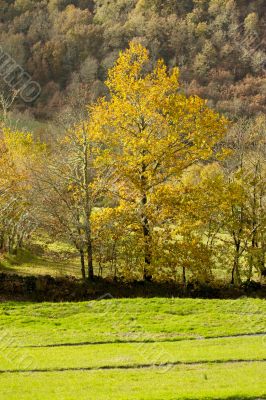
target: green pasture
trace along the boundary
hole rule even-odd
[[[238,300],[160,299],[131,299],[115,300],[108,295],[102,300],[79,303],[40,304],[7,302],[0,305],[1,352],[0,359],[0,400],[20,400],[77,400],[114,400],[243,399],[266,399],[266,328],[265,324],[266,304],[264,300],[243,298]]]

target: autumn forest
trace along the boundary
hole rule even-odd
[[[79,266],[79,278],[93,280],[96,276],[121,281],[170,282],[185,286],[192,282],[206,284],[221,283],[234,286],[263,284],[266,273],[266,134],[266,105],[265,2],[240,0],[119,0],[114,2],[105,0],[40,0],[0,0],[0,264],[23,249],[34,253],[33,241],[43,235],[53,242],[64,243],[72,249]],[[19,85],[25,77],[33,89],[25,94],[25,84]]]

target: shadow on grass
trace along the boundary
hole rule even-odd
[[[239,396],[221,397],[205,397],[204,400],[266,400],[266,394],[263,394],[265,395],[259,397],[257,396]],[[185,400],[198,400],[198,398],[193,397],[186,397]]]
[[[247,333],[231,335],[223,335],[207,337],[197,337],[173,338],[167,339],[167,338],[159,340],[148,339],[142,340],[124,340],[102,341],[89,342],[63,343],[58,343],[42,345],[36,345],[20,346],[20,348],[44,348],[65,347],[71,347],[86,346],[101,345],[116,344],[114,345],[127,344],[137,344],[168,343],[173,343],[185,341],[198,341],[196,340],[204,341],[209,340],[207,341],[221,339],[247,337],[256,337],[265,336],[266,332],[260,332],[258,333]]]
[[[32,369],[33,370],[27,369],[0,370],[0,374],[9,373],[7,374],[22,373],[50,373],[67,372],[92,371],[115,370],[122,370],[145,369],[149,369],[154,368],[159,369],[166,368],[167,371],[176,366],[196,366],[200,365],[227,364],[233,364],[246,363],[244,364],[253,363],[265,363],[266,359],[258,360],[252,360],[236,359],[234,360],[216,360],[208,361],[210,360],[195,361],[187,362],[179,361],[168,363],[137,364],[119,365],[105,365],[97,367],[72,367],[64,368],[66,367],[58,368],[54,368]]]
[[[215,399],[212,397],[207,397],[203,400],[265,400],[266,398],[266,394],[264,394],[263,397],[251,396],[237,396],[223,397],[215,398]],[[198,398],[186,398],[186,400],[198,400]]]
[[[79,266],[75,265],[75,259],[57,260],[55,262],[55,257],[50,254],[50,258],[46,257],[38,256],[34,255],[30,250],[24,249],[19,249],[16,254],[8,254],[0,260],[0,272],[3,272],[15,274],[21,274],[25,276],[38,275],[66,276],[68,275],[75,276],[79,276]]]

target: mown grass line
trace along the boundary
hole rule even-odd
[[[124,365],[162,364],[180,362],[191,362],[206,361],[211,362],[217,360],[225,361],[237,359],[254,360],[252,359],[262,360],[266,358],[266,348],[264,341],[261,337],[246,337],[242,338],[223,338],[223,339],[165,343],[143,343],[139,344],[135,343],[128,344],[122,343],[118,344],[104,344],[96,346],[72,346],[48,348],[2,348],[0,359],[0,370],[23,370],[42,369],[73,368],[98,368],[107,365],[113,367]],[[30,359],[32,363],[25,363],[21,364],[21,360],[26,358]]]
[[[61,372],[90,371],[113,370],[124,370],[158,368],[164,368],[178,366],[194,366],[208,364],[208,365],[219,364],[227,364],[250,363],[262,363],[266,362],[266,358],[260,360],[256,359],[250,360],[245,359],[229,360],[195,361],[197,362],[183,362],[179,361],[168,363],[141,364],[128,365],[112,366],[91,367],[71,368],[65,368],[45,369],[23,370],[0,370],[0,374],[11,373],[9,374],[18,373],[24,373],[28,374],[35,373],[45,373],[50,372],[54,373]]]
[[[170,339],[154,340],[150,339],[144,340],[130,340],[124,341],[126,340],[108,341],[88,342],[64,343],[60,343],[41,345],[32,345],[16,346],[16,348],[43,348],[66,347],[71,347],[97,345],[113,344],[117,345],[122,344],[132,344],[167,343],[175,343],[190,341],[202,341],[209,340],[233,338],[250,337],[262,337],[266,335],[266,332],[261,332],[257,333],[252,333],[229,335],[225,335],[205,337],[196,337],[175,339]]]
[[[265,371],[263,363],[245,363],[184,365],[178,365],[169,370],[161,368],[149,368],[122,370],[113,369],[109,370],[77,371],[53,372],[28,374],[22,373],[1,375],[1,381],[0,400],[72,400],[76,399],[83,400],[214,400],[246,400],[265,399]]]

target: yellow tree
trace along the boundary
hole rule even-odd
[[[0,131],[0,249],[4,250],[7,249],[11,252],[21,245],[24,237],[30,233],[36,225],[33,214],[34,207],[31,190],[30,165],[38,163],[39,154],[44,150],[44,146],[38,143],[35,143],[31,134],[18,131],[13,131],[4,127]]]
[[[87,132],[85,123],[79,122],[68,128],[63,137],[58,137],[53,143],[53,147],[52,151],[44,153],[38,167],[34,169],[33,173],[34,177],[35,201],[39,206],[40,217],[40,221],[43,227],[53,236],[69,241],[79,251],[81,267],[82,278],[86,280],[86,271],[85,263],[87,262],[88,279],[93,280],[94,276],[93,253],[93,234],[91,226],[91,218],[93,209],[102,203],[106,189],[109,184],[109,173],[108,168],[98,170],[95,161],[98,151]]]
[[[152,199],[158,190],[162,191],[166,184],[178,180],[182,173],[193,164],[213,157],[215,147],[224,135],[227,124],[226,119],[209,109],[205,101],[196,96],[186,97],[179,89],[179,72],[177,67],[169,71],[161,59],[153,66],[147,50],[140,44],[132,42],[127,50],[120,55],[114,67],[110,70],[106,83],[110,92],[110,98],[101,99],[92,109],[91,127],[102,145],[103,150],[99,160],[112,166],[116,176],[116,195],[120,198],[135,204],[143,234],[144,258],[144,279],[151,279],[150,272],[150,266],[152,262]]]

